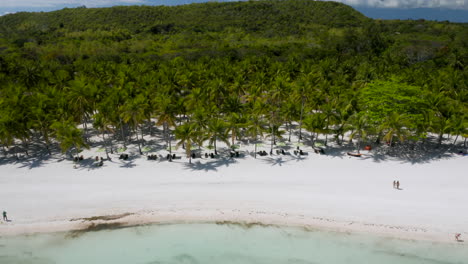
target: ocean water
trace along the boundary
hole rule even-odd
[[[134,263],[139,264],[202,264],[235,264],[239,263],[270,264],[282,263],[303,264],[373,263],[386,264],[423,264],[468,263],[468,248],[464,243],[444,244],[401,240],[370,236],[319,231],[308,231],[300,228],[282,227],[249,226],[233,224],[172,224],[168,225],[151,225],[81,233],[57,233],[10,237],[0,237],[0,264],[51,264],[55,263],[74,264],[89,264],[93,263],[106,264]]]

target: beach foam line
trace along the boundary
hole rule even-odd
[[[360,233],[371,234],[387,238],[393,238],[397,239],[427,241],[443,243],[457,243],[447,233],[413,226],[399,226],[351,221],[343,221],[317,216],[309,216],[302,214],[295,214],[280,212],[248,210],[250,211],[215,209],[217,210],[198,210],[194,211],[176,210],[160,210],[135,212],[112,215],[106,215],[32,223],[14,224],[6,224],[0,225],[0,235],[7,236],[29,235],[39,233],[70,232],[71,236],[76,236],[84,232],[88,232],[153,224],[177,224],[200,223],[210,223],[241,226],[247,229],[253,226],[299,227],[307,231],[324,231],[344,233]],[[468,236],[465,231],[464,236]]]

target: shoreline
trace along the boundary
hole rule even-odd
[[[151,211],[96,216],[85,218],[63,220],[17,225],[10,228],[4,228],[4,222],[0,227],[0,236],[23,236],[62,232],[68,233],[72,236],[78,236],[83,233],[149,225],[205,224],[237,225],[247,229],[254,226],[271,227],[290,227],[299,228],[309,232],[332,232],[342,234],[370,235],[375,237],[413,241],[420,241],[447,244],[464,244],[466,243],[454,241],[453,237],[444,232],[437,232],[420,227],[410,226],[395,226],[383,224],[348,221],[338,221],[323,217],[310,217],[278,212],[231,212],[219,210],[207,211],[198,210],[189,213],[182,211]],[[463,232],[461,237],[468,237],[468,232]]]

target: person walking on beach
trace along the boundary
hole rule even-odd
[[[396,188],[399,189],[400,189],[400,184],[398,180],[396,183]]]
[[[3,211],[3,219],[4,221],[8,221],[7,214],[7,212],[5,211]]]
[[[393,181],[393,188],[396,188],[396,181]]]

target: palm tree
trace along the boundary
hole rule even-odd
[[[93,120],[94,118],[93,128],[97,129],[101,134],[105,145],[105,150],[107,158],[109,159],[109,153],[108,149],[106,145],[108,144],[109,145],[110,153],[113,153],[113,149],[112,142],[109,137],[106,141],[105,134],[109,132],[113,132],[110,121],[106,119],[105,115],[104,115],[100,112],[99,112],[94,115]]]
[[[63,120],[53,122],[51,127],[54,131],[55,137],[60,144],[62,152],[68,151],[71,147],[75,147],[76,158],[78,154],[83,147],[88,148],[87,144],[84,141],[82,135],[82,131],[78,129],[72,120]]]
[[[351,113],[348,107],[339,107],[335,113],[334,114],[333,118],[335,122],[335,128],[334,130],[336,134],[336,139],[338,144],[341,146],[344,140],[344,135],[347,130],[347,124],[348,124]],[[340,138],[341,136],[341,140],[340,142]]]
[[[246,119],[241,113],[231,112],[227,115],[227,122],[226,124],[228,132],[230,131],[231,133],[231,145],[235,145],[235,138],[239,136],[241,131],[240,130],[246,126]]]
[[[361,143],[362,141],[366,139],[368,130],[368,121],[367,116],[366,116],[362,114],[355,114],[351,119],[351,125],[353,129],[351,134],[350,136],[350,140],[354,139],[357,135],[358,139],[357,150],[358,154],[360,153]]]
[[[271,124],[270,122],[270,126],[268,131],[268,135],[269,135],[271,140],[270,149],[270,153],[273,153],[273,146],[276,145],[276,140],[278,139],[282,139],[282,135],[286,132],[282,130],[280,130],[280,125]]]
[[[194,130],[193,135],[193,142],[197,142],[200,148],[204,141],[211,138],[208,131],[208,126],[211,119],[209,118],[214,118],[210,113],[217,113],[216,107],[212,105],[211,111],[206,109],[207,108],[202,107],[195,109],[191,116],[189,117],[189,121],[192,125],[192,129]]]
[[[334,112],[334,107],[332,102],[328,102],[330,103],[325,103],[321,108],[322,115],[324,116],[325,123],[325,127],[323,127],[322,132],[324,132],[325,136],[325,146],[327,145],[328,141],[329,128],[330,126],[332,116],[333,118]]]
[[[129,99],[123,106],[121,115],[124,122],[129,124],[133,129],[135,133],[139,151],[140,155],[142,155],[141,145],[143,138],[141,138],[141,142],[138,138],[138,129],[142,130],[140,125],[145,119],[144,105],[146,104],[146,99],[143,95],[139,95],[134,99]]]
[[[254,152],[254,158],[256,158],[257,150],[257,144],[258,136],[262,137],[263,139],[263,135],[264,127],[265,123],[262,118],[257,115],[253,114],[247,116],[248,121],[247,126],[247,135],[254,139]]]
[[[86,140],[88,132],[87,125],[87,121],[92,110],[92,101],[95,96],[95,87],[87,82],[90,82],[84,77],[79,77],[69,82],[67,89],[66,95],[67,95],[68,106],[70,109],[70,113],[74,116],[75,122],[80,122],[84,124],[85,133],[84,134]]]
[[[451,130],[452,134],[456,135],[453,145],[455,145],[459,136],[461,135],[466,138],[468,133],[468,125],[467,121],[465,117],[466,115],[464,116],[460,114],[461,115],[452,115],[451,119],[450,119],[452,131]]]
[[[10,126],[12,125],[12,120],[8,112],[4,111],[3,111],[1,112],[0,113],[0,142],[3,146],[4,154],[6,158],[7,156],[7,150],[9,146],[14,144],[14,139],[15,141],[14,134],[14,127]]]
[[[210,140],[210,145],[214,143],[214,149],[216,156],[217,154],[217,143],[216,145],[217,140],[220,140],[225,143],[229,146],[228,133],[227,126],[226,124],[223,120],[216,118],[208,121],[207,133],[209,134],[207,136]]]
[[[289,132],[288,141],[290,142],[291,141],[292,127],[292,122],[293,120],[297,120],[297,117],[299,112],[298,105],[296,99],[297,98],[291,97],[286,101],[281,110],[282,119],[286,120],[287,129]],[[302,105],[300,110],[301,114],[303,112]],[[300,120],[300,123],[302,123],[302,120]]]
[[[442,144],[443,136],[445,133],[451,130],[452,123],[449,121],[451,121],[449,117],[447,117],[440,115],[436,115],[433,120],[432,125],[433,129],[434,127],[435,129],[438,134],[438,144],[440,145]]]
[[[450,119],[452,115],[455,111],[454,100],[450,99],[443,91],[439,93],[433,93],[428,96],[427,99],[433,113],[431,120],[431,127],[438,135],[438,145],[442,145],[443,135],[451,129],[451,125]]]
[[[20,140],[25,147],[24,150],[28,156],[28,143],[31,132],[31,119],[29,115],[29,106],[30,102],[25,94],[25,89],[21,86],[8,86],[5,90],[5,95],[0,100],[0,106],[2,110],[0,120],[2,128],[0,128],[4,138],[2,141],[7,144],[12,144],[15,152],[15,155],[18,159],[15,143],[16,143],[15,139]]]
[[[175,117],[176,110],[174,106],[173,99],[169,94],[163,93],[165,94],[160,94],[155,98],[156,103],[154,104],[158,106],[156,111],[158,118],[156,125],[160,126],[161,124],[163,127],[163,131],[167,146],[165,146],[169,149],[169,153],[173,154],[172,153],[171,139],[170,130],[171,127],[176,127],[176,115]]]
[[[303,125],[305,129],[311,133],[311,137],[312,145],[313,147],[317,139],[319,134],[320,133],[324,132],[324,128],[326,124],[324,114],[320,113],[314,113],[307,116],[304,120]]]
[[[408,123],[405,115],[401,115],[397,113],[392,113],[388,116],[387,116],[383,122],[380,127],[380,131],[384,132],[383,140],[390,143],[389,144],[391,147],[393,143],[393,138],[396,136],[401,142],[405,140],[405,139],[408,134],[408,132],[406,128]]]
[[[177,147],[182,146],[180,145],[185,145],[186,155],[187,158],[189,158],[189,163],[191,163],[191,150],[192,144],[195,140],[196,132],[192,123],[185,123],[175,128],[175,135],[178,140],[179,138],[179,142],[177,143]]]
[[[53,122],[62,118],[66,118],[70,115],[65,110],[68,102],[61,91],[56,86],[42,85],[41,87],[41,92],[34,93],[31,97],[28,113],[31,119],[32,125],[31,123],[32,128],[42,136],[45,147],[49,155],[51,155],[50,145],[51,147],[51,137],[52,131],[51,126]]]

